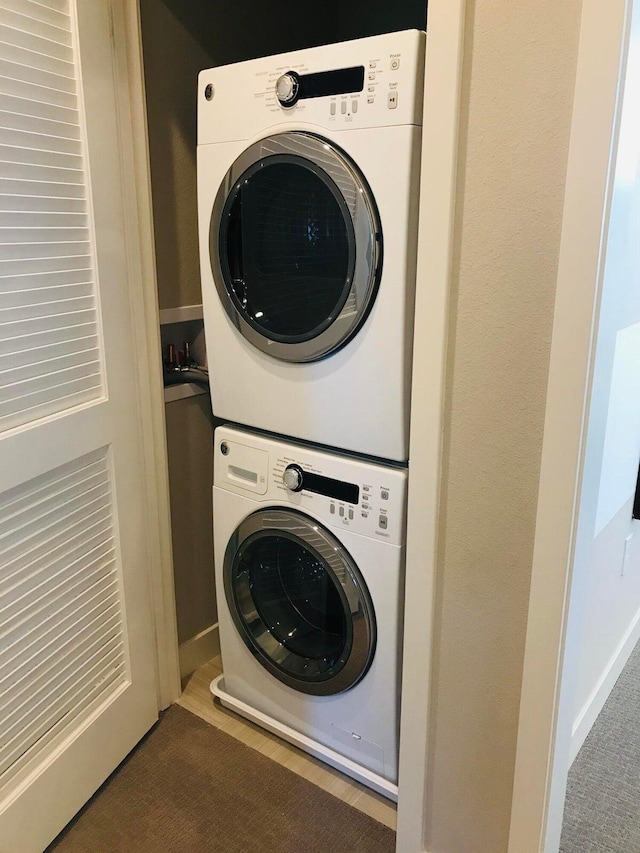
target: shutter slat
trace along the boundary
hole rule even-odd
[[[8,594],[2,597],[7,602],[0,611],[3,615],[3,623],[0,634],[3,644],[14,645],[14,638],[22,636],[27,625],[41,624],[46,617],[56,612],[64,602],[82,596],[85,591],[106,578],[113,583],[110,558],[112,549],[108,549],[107,553],[102,553],[98,556],[87,555],[64,568],[58,575],[53,575],[32,588],[17,589],[12,596]]]
[[[97,651],[100,643],[105,648],[114,648],[119,638],[120,625],[119,620],[117,590],[116,586],[109,606],[103,608],[83,631],[77,625],[64,632],[60,632],[51,646],[42,650],[38,657],[29,668],[23,666],[16,671],[14,684],[11,694],[11,701],[5,704],[0,713],[0,726],[8,731],[12,723],[18,720],[24,721],[30,704],[38,701],[46,690],[50,690],[60,678],[90,650]],[[70,652],[77,652],[73,656]]]
[[[51,152],[58,154],[73,154],[80,157],[82,150],[80,142],[80,128],[74,124],[62,124],[56,121],[52,121],[45,124],[39,119],[34,119],[29,116],[20,117],[20,121],[14,121],[11,127],[7,127],[3,120],[6,113],[0,113],[0,140],[2,144],[11,148],[24,148],[31,152],[31,158],[35,157],[34,151]],[[41,164],[42,153],[36,163]],[[17,157],[9,157],[10,161]]]
[[[64,26],[46,21],[39,16],[34,16],[23,5],[11,4],[1,3],[0,8],[0,26],[6,26],[17,30],[26,35],[31,35],[51,42],[55,45],[59,45],[70,48],[72,41],[68,18],[65,22],[64,17],[60,21]]]
[[[27,97],[14,94],[5,94],[0,90],[0,127],[21,127],[13,123],[27,117],[58,124],[62,127],[67,126],[75,128],[73,138],[79,138],[79,115],[75,103],[71,106],[62,106],[51,102],[51,100],[43,101],[37,100],[34,87],[32,85]]]
[[[42,243],[32,243],[0,244],[0,260],[48,259],[52,257],[86,254],[91,247],[88,242],[44,242]]]
[[[61,187],[57,186],[58,192],[48,192],[46,189],[52,185],[38,186],[39,192],[18,195],[6,191],[8,182],[0,181],[0,212],[33,213],[49,212],[59,214],[81,213],[86,215],[86,201],[84,197],[72,196],[65,196]]]
[[[68,542],[58,542],[51,552],[40,553],[37,547],[33,548],[34,542],[29,539],[31,551],[27,554],[19,552],[18,559],[7,564],[7,572],[2,584],[2,596],[11,596],[18,597],[25,588],[25,584],[34,584],[39,579],[46,578],[60,571],[67,571],[70,565],[90,552],[103,557],[105,552],[98,554],[98,550],[112,547],[112,541],[104,535],[107,516],[100,518],[94,513],[94,520],[90,528],[84,526],[79,529],[72,526],[64,529],[72,531],[73,535]]]
[[[9,681],[18,676],[22,667],[29,667],[39,654],[50,646],[56,637],[63,638],[75,628],[82,630],[85,625],[91,625],[102,610],[109,605],[99,593],[94,599],[94,603],[75,600],[65,602],[55,616],[44,621],[36,628],[22,635],[23,642],[14,644],[3,658],[3,662],[0,668],[0,692],[7,689]]]
[[[71,46],[60,41],[34,34],[17,28],[2,21],[2,16],[0,16],[0,44],[10,47],[14,47],[36,52],[64,63],[69,67],[69,71],[73,74],[73,51]]]
[[[45,2],[38,2],[38,0],[0,0],[0,7],[18,12],[29,17],[35,18],[59,28],[69,30],[70,24],[68,4],[68,0],[45,0]]]
[[[25,347],[19,354],[23,365],[41,362],[47,357],[54,358],[60,355],[70,354],[80,350],[99,349],[100,341],[94,329],[94,334],[80,334],[76,337],[64,335],[62,340],[56,341],[51,340],[36,346],[30,346],[22,340],[19,344]],[[10,359],[15,359],[16,350],[11,348],[11,352],[0,353],[0,369],[7,370],[12,363]]]
[[[65,187],[76,187],[78,192],[82,192],[82,197],[87,194],[83,183],[84,175],[82,169],[69,166],[46,165],[35,163],[11,162],[4,160],[0,156],[0,173],[3,180],[24,182],[28,184],[39,183],[58,185]],[[6,183],[1,183],[4,189]]]
[[[117,588],[112,580],[113,591],[109,605],[103,608],[85,630],[72,630],[59,634],[49,649],[44,649],[31,668],[22,667],[16,671],[14,684],[11,694],[11,701],[5,704],[0,713],[0,726],[7,731],[15,720],[24,721],[29,704],[36,702],[42,697],[44,691],[52,689],[60,678],[90,650],[97,651],[99,646],[115,648],[113,642],[118,640],[120,631],[118,607]],[[96,622],[100,630],[96,631]]]
[[[50,288],[64,286],[73,287],[77,285],[86,285],[93,292],[91,279],[92,275],[92,269],[87,267],[63,270],[17,273],[7,275],[0,279],[0,294],[4,293],[6,295],[17,292],[27,294],[27,300],[31,291],[46,291]]]
[[[92,310],[67,314],[54,315],[42,318],[32,318],[0,325],[0,342],[4,339],[13,340],[24,335],[30,335],[40,331],[46,331],[56,329],[60,329],[80,323],[86,323],[94,320],[96,313]]]
[[[75,543],[82,541],[90,542],[93,537],[104,533],[109,529],[110,519],[110,507],[101,506],[84,516],[78,512],[60,521],[54,528],[46,527],[49,538],[45,541],[32,539],[26,547],[22,542],[12,550],[7,551],[6,571],[9,579],[17,577],[21,571],[27,571],[35,568],[39,562],[48,559],[54,560],[67,546],[71,548],[75,547]]]
[[[100,386],[100,375],[96,373],[88,376],[60,383],[53,387],[50,392],[31,395],[22,397],[11,405],[3,406],[0,415],[0,430],[12,429],[23,424],[27,419],[30,423],[35,420],[47,417],[59,411],[61,405],[67,410],[96,399],[99,395],[98,390]]]
[[[98,460],[87,464],[82,468],[67,475],[58,477],[50,483],[42,482],[35,491],[26,491],[12,501],[5,501],[2,524],[0,532],[8,525],[12,529],[21,513],[30,512],[35,508],[49,505],[60,502],[64,498],[76,495],[91,488],[98,483],[106,483],[103,467]]]
[[[94,306],[94,300],[93,293],[86,295],[39,302],[34,300],[29,304],[24,304],[13,307],[4,307],[2,295],[0,295],[0,329],[6,324],[12,324],[18,321],[39,317],[47,318],[79,311],[91,310]],[[48,294],[43,294],[45,299]]]
[[[14,411],[0,416],[0,430],[12,429],[24,423],[47,417],[60,411],[61,407],[66,410],[100,398],[101,389],[101,375],[97,373],[91,376],[55,386],[50,394],[41,394],[37,399],[23,400],[20,405],[15,407]]]
[[[85,253],[84,255],[73,255],[50,257],[43,257],[39,259],[15,259],[11,261],[0,262],[0,277],[7,276],[18,276],[36,274],[47,272],[63,272],[91,268],[91,257]]]
[[[100,362],[96,361],[73,368],[63,370],[56,374],[46,375],[20,383],[20,387],[14,384],[3,387],[0,399],[0,420],[12,415],[24,413],[37,406],[74,393],[94,387],[99,380]]]
[[[0,336],[0,355],[8,355],[12,353],[18,358],[36,348],[42,352],[48,345],[57,346],[66,342],[73,343],[81,339],[98,335],[95,322],[86,323],[80,323],[64,325],[57,329],[47,329],[20,336],[8,337],[3,340]]]
[[[32,85],[38,88],[62,95],[75,98],[77,89],[75,79],[63,76],[18,62],[9,60],[3,55],[0,59],[0,77],[26,85]],[[0,86],[4,89],[4,85],[0,80]],[[78,100],[73,100],[76,105]]]
[[[40,736],[29,749],[25,749],[15,761],[0,777],[0,790],[7,791],[37,767],[45,748],[53,748],[61,742],[73,728],[73,727],[106,702],[112,700],[126,685],[126,663],[120,662],[101,677],[89,689],[73,694],[71,707],[59,715],[55,721],[50,718],[47,723],[49,727],[44,735]]]
[[[62,107],[76,111],[75,115],[77,119],[77,98],[74,92],[69,92],[30,81],[24,81],[7,75],[3,70],[15,73],[19,73],[20,66],[4,63],[0,59],[0,96],[10,96],[38,102],[45,102],[53,106]]]
[[[7,199],[12,198],[15,204],[25,206],[29,204],[29,199],[51,199],[58,198],[63,201],[72,200],[82,202],[84,211],[86,208],[86,192],[83,185],[63,182],[32,179],[24,179],[16,178],[8,179],[0,178],[0,193],[4,199],[3,204],[8,204]]]
[[[54,142],[48,142],[44,149],[68,151],[70,146],[64,141],[71,140],[77,144],[71,147],[72,154],[80,151],[80,127],[74,123],[36,116],[25,113],[10,113],[3,109],[0,113],[0,141],[8,145],[31,145],[41,151],[44,147],[38,143],[38,137],[43,137]],[[63,140],[62,144],[57,140]],[[34,146],[34,137],[36,141]]]
[[[84,492],[68,495],[64,493],[56,499],[53,506],[36,506],[26,512],[19,523],[14,519],[13,524],[0,535],[0,546],[6,553],[7,563],[11,560],[12,549],[19,549],[25,541],[30,539],[36,546],[38,542],[37,536],[50,536],[57,524],[72,524],[84,504],[87,515],[104,507],[108,502],[105,497],[108,493],[108,485],[104,482],[96,486],[92,485]],[[35,525],[41,531],[36,535],[32,532]]]
[[[19,289],[4,291],[0,290],[0,310],[12,309],[18,307],[29,307],[54,302],[59,302],[74,298],[80,298],[93,297],[93,289],[92,282],[87,280],[87,272],[75,274],[80,280],[73,282],[65,282],[61,284],[44,283],[39,287],[26,287]],[[27,284],[23,277],[10,277],[3,283],[8,286],[15,286],[20,283]],[[37,276],[31,276],[31,283],[38,284]]]
[[[58,76],[65,77],[75,82],[75,70],[72,63],[34,47],[14,44],[4,38],[4,34],[0,30],[0,53],[5,60],[20,64]]]
[[[59,211],[36,211],[32,210],[16,211],[0,211],[0,229],[7,229],[13,227],[28,230],[33,230],[41,228],[83,228],[85,236],[88,226],[88,217],[84,212],[76,213]],[[32,226],[27,225],[31,220]]]
[[[82,168],[82,157],[72,152],[60,151],[55,151],[55,142],[44,149],[36,148],[29,148],[19,145],[0,145],[0,161],[7,164],[3,169],[6,177],[16,177],[16,175],[10,175],[8,171],[14,171],[21,167],[23,176],[32,180],[41,172],[42,168],[56,169],[66,172],[74,171],[81,172]]]
[[[33,129],[16,129],[0,127],[0,160],[10,163],[17,163],[25,165],[57,167],[68,169],[82,169],[81,144],[79,140],[56,134],[56,126],[52,123],[43,121],[40,126]]]
[[[88,241],[88,230],[86,226],[81,228],[67,227],[39,227],[35,224],[31,227],[26,226],[16,227],[0,227],[0,245],[15,245],[73,243]]]
[[[51,718],[71,710],[77,697],[86,691],[99,685],[104,672],[122,669],[123,657],[116,638],[104,648],[98,650],[80,667],[70,665],[68,669],[61,673],[65,678],[49,696],[44,696],[35,704],[30,704],[28,715],[16,721],[7,734],[10,739],[0,754],[0,773],[6,771],[10,766],[45,734],[50,727]]]
[[[99,364],[99,349],[91,350],[82,350],[73,354],[51,358],[44,362],[36,362],[22,367],[11,372],[10,377],[12,381],[22,382],[33,379],[42,375],[43,368],[47,368],[52,376],[62,375],[64,371],[76,368],[85,367],[90,358],[92,364]],[[0,398],[3,394],[6,372],[4,377],[0,371]]]

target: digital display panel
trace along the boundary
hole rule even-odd
[[[335,499],[356,505],[359,503],[359,488],[357,485],[342,481],[337,480],[313,473],[304,471],[303,489]]]
[[[299,99],[305,99],[344,94],[362,92],[364,88],[365,69],[363,65],[354,67],[304,75],[299,75]]]

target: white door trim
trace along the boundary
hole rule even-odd
[[[150,560],[150,590],[156,635],[157,655],[158,709],[167,708],[181,693],[175,608],[167,457],[156,273],[149,158],[139,5],[139,0],[112,0],[114,53],[121,82],[119,119],[123,150],[128,158],[126,168],[131,177],[129,185],[132,190],[124,201],[130,232],[138,235],[138,241],[131,240],[128,262],[131,280],[140,284],[131,294],[132,317],[138,333],[135,339],[136,358],[132,370],[140,389],[142,433],[150,438],[144,449],[148,514],[147,535]]]
[[[612,182],[612,167],[619,116],[621,63],[624,59],[631,0],[584,0],[579,44],[574,104],[569,150],[539,490],[514,783],[509,853],[555,852],[558,848],[562,821],[574,700],[562,677],[566,629],[575,549],[589,401]]]
[[[440,486],[450,282],[453,248],[460,92],[464,43],[465,0],[430,0],[428,5],[418,249],[413,359],[405,607],[405,636],[403,660],[397,846],[399,853],[415,853],[426,850],[428,784],[429,714],[433,621],[439,521]]]

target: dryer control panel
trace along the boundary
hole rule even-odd
[[[268,127],[273,130],[280,124],[312,125],[338,130],[399,125],[422,125],[422,105],[425,34],[415,29],[381,35],[268,57],[202,71],[199,76],[198,93],[198,145],[251,138]]]
[[[252,498],[262,505],[266,503],[294,506],[317,517],[328,525],[399,545],[404,543],[407,473],[406,469],[362,460],[349,456],[317,450],[304,445],[290,444],[263,436],[221,426],[215,431],[214,486]]]

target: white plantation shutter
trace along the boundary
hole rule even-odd
[[[29,769],[50,750],[57,736],[65,731],[94,705],[126,682],[126,655],[124,646],[121,593],[112,509],[112,496],[108,457],[100,450],[4,494],[0,500],[0,772],[0,791]]]
[[[134,365],[140,350],[133,337],[141,319],[134,309],[142,286],[137,202],[130,123],[132,115],[125,20],[125,0],[0,0],[0,853],[36,853],[44,849],[157,719],[158,700],[148,571],[152,541],[144,448],[150,437],[143,415],[141,388]]]
[[[0,0],[0,432],[103,396],[103,380],[88,191],[83,150],[83,118],[80,111],[78,70],[69,0]]]

